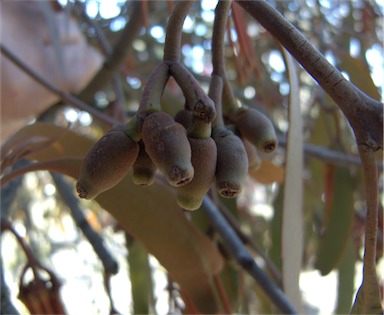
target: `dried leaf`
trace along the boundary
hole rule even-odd
[[[284,170],[282,167],[275,164],[269,160],[262,160],[259,168],[255,170],[251,170],[249,173],[252,178],[256,181],[262,184],[270,184],[275,182],[280,183],[282,183],[284,179]]]

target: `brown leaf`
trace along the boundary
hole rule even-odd
[[[251,177],[258,182],[262,184],[270,184],[275,182],[280,183],[282,183],[284,179],[284,169],[281,167],[268,160],[262,160],[260,167],[256,170],[251,170],[250,173]]]

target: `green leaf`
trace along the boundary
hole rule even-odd
[[[151,274],[150,269],[148,258],[148,254],[145,248],[138,242],[134,241],[128,246],[128,259],[130,276],[131,288],[133,304],[133,314],[149,314],[151,298],[152,286]]]
[[[325,235],[320,239],[316,256],[315,267],[320,271],[322,275],[326,275],[339,265],[347,247],[351,232],[354,217],[353,180],[349,170],[341,167],[336,167],[333,178],[333,195],[329,211],[330,211],[325,227]]]
[[[283,197],[283,192],[284,194],[283,186],[280,186],[278,193],[275,199],[273,204],[274,212],[270,227],[270,229],[272,244],[271,248],[268,251],[270,258],[280,272],[282,269],[282,261],[281,252],[282,252],[281,248],[282,244],[281,245],[282,229],[281,230],[282,223],[282,219]]]
[[[352,304],[352,300],[354,292],[355,267],[356,259],[356,255],[354,249],[354,245],[351,237],[348,243],[346,252],[339,266],[338,271],[338,282],[337,301],[336,314],[347,314],[350,310]]]
[[[212,240],[198,230],[186,217],[182,211],[177,205],[175,192],[171,187],[164,185],[159,182],[147,187],[138,186],[134,184],[130,172],[119,184],[112,189],[100,195],[96,200],[101,206],[112,214],[124,229],[143,244],[150,254],[154,255],[169,272],[173,280],[179,283],[181,287],[188,295],[201,312],[208,313],[215,313],[220,310],[216,299],[215,289],[212,283],[212,276],[220,271],[223,266],[223,260],[221,255]],[[94,142],[90,139],[73,131],[68,130],[52,144],[26,157],[39,161],[48,161],[56,159],[65,159],[84,156]],[[39,123],[24,127],[14,138],[22,141],[31,136],[56,134],[63,131],[63,128],[47,123]],[[77,174],[82,161],[78,159]],[[74,175],[73,171],[70,175]]]

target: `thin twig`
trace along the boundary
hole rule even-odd
[[[108,125],[112,125],[118,122],[116,120],[102,113],[96,109],[87,104],[75,96],[69,93],[65,92],[61,90],[32,69],[26,64],[23,61],[7,48],[4,45],[0,44],[0,49],[1,53],[14,63],[18,67],[50,91],[58,96],[63,100],[67,102],[77,108],[86,111],[92,115],[100,121]]]
[[[224,42],[228,13],[231,6],[232,0],[226,0],[224,1],[219,1],[216,7],[215,12],[215,17],[212,34],[212,60],[213,74],[216,74],[224,78],[226,77],[225,68],[225,63],[224,48],[225,50]]]
[[[202,205],[202,209],[207,216],[215,230],[218,232],[231,254],[242,268],[255,279],[274,304],[279,307],[284,314],[298,314],[296,309],[283,293],[257,264],[251,254],[249,253],[240,239],[232,228],[222,215],[210,198],[206,195]]]
[[[164,47],[164,61],[171,62],[176,62],[180,61],[180,54],[182,33],[182,29],[184,21],[187,15],[192,2],[193,1],[178,1],[173,10],[168,22],[167,26],[165,42]]]
[[[359,156],[355,156],[347,154],[340,152],[334,151],[324,147],[311,144],[304,144],[304,152],[306,156],[314,157],[331,164],[338,166],[344,167],[357,166],[361,166],[361,161]],[[282,148],[286,146],[286,138],[282,136],[278,137],[279,144]],[[383,170],[383,163],[379,162],[376,162],[376,165],[379,170]]]
[[[226,71],[225,56],[224,51],[225,47],[224,42],[226,30],[227,18],[230,6],[232,1],[219,1],[215,10],[215,16],[212,37],[212,65],[213,69],[211,79],[209,91],[209,95],[215,103],[216,109],[216,116],[213,122],[213,127],[224,127],[223,113],[222,108],[222,98],[224,83],[228,84],[227,80]]]
[[[219,201],[218,206],[219,210],[231,226],[236,233],[240,239],[244,244],[249,246],[253,251],[263,259],[268,269],[278,286],[282,289],[282,279],[281,274],[277,268],[274,264],[265,254],[262,249],[257,246],[253,240],[242,231],[237,220],[234,216],[223,203]]]
[[[82,231],[85,237],[86,237],[104,266],[105,272],[109,274],[116,274],[118,271],[118,265],[117,261],[113,258],[111,254],[104,245],[103,240],[99,234],[94,231],[88,222],[83,212],[79,206],[79,202],[78,198],[74,195],[72,187],[64,180],[62,176],[56,173],[50,173],[54,181],[59,194],[64,202],[69,208],[71,212],[72,217],[76,224]]]
[[[82,12],[83,16],[87,22],[94,30],[97,38],[99,42],[101,48],[105,56],[111,55],[113,51],[112,47],[100,26],[95,20],[90,18],[86,12],[85,8],[85,4],[78,2],[82,8]],[[122,116],[120,120],[124,120],[124,113],[123,106],[125,102],[124,91],[123,93],[123,88],[119,74],[115,73],[113,76],[112,82],[115,94],[115,99],[117,107],[119,111],[118,116]]]
[[[220,107],[218,111],[222,117],[223,107],[224,106],[225,112],[237,106],[237,104],[232,92],[226,73],[226,67],[224,50],[225,48],[224,41],[228,19],[228,13],[231,6],[232,1],[226,1],[219,1],[216,7],[215,12],[215,17],[213,29],[212,40],[212,62],[213,70],[212,74],[216,74],[220,76],[223,81],[222,85],[223,85],[222,97],[220,100],[220,104],[215,105]],[[221,117],[218,117],[214,125],[222,125],[223,123]]]
[[[130,19],[124,28],[117,43],[114,46],[111,53],[107,57],[102,67],[99,71],[83,90],[78,95],[79,98],[86,102],[91,103],[95,92],[103,88],[105,84],[109,83],[112,79],[118,68],[125,60],[129,51],[132,47],[132,42],[136,37],[142,25],[141,5],[140,1],[132,1],[132,11],[130,15]]]

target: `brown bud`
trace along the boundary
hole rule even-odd
[[[156,167],[155,165],[145,150],[144,142],[140,141],[139,143],[140,147],[139,155],[133,165],[133,182],[137,185],[141,185],[141,186],[153,184],[154,180],[154,176],[156,172]]]
[[[142,128],[142,137],[146,151],[154,163],[158,168],[166,177],[169,183],[174,186],[179,186],[184,185],[190,182],[194,175],[194,170],[191,161],[191,148],[186,134],[186,130],[182,125],[178,123],[168,114],[164,112],[156,112],[148,115],[145,119]]]
[[[202,139],[197,139],[189,137],[190,144],[192,149],[192,164],[195,170],[195,174],[191,182],[176,189],[177,193],[177,201],[180,207],[187,210],[197,210],[201,205],[204,197],[208,191],[214,179],[216,166],[217,154],[216,144],[212,138]]]
[[[76,187],[78,193],[81,198],[92,199],[101,193],[113,187],[123,179],[132,165],[135,161],[139,152],[139,144],[131,139],[124,131],[124,125],[116,125],[104,134],[89,151],[83,161]]]
[[[231,116],[235,123],[242,136],[244,137],[256,146],[259,151],[266,153],[270,153],[274,151],[277,147],[278,143],[274,127],[270,119],[265,115],[256,109],[243,106],[245,107],[238,108]]]
[[[215,127],[212,132],[212,136],[216,144],[217,148],[216,184],[219,194],[224,197],[229,198],[235,197],[241,192],[244,181],[248,171],[248,161],[246,151],[240,138],[224,127]]]

